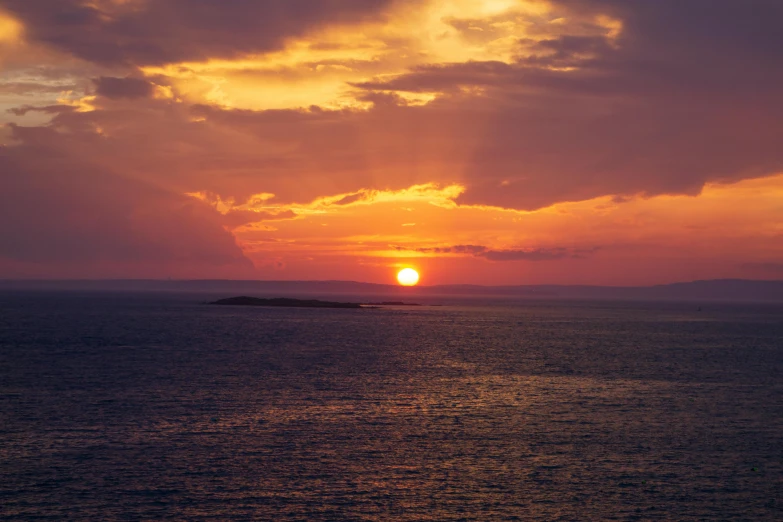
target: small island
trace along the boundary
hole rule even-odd
[[[251,306],[274,307],[291,307],[314,308],[344,308],[353,309],[366,308],[358,303],[325,301],[317,300],[305,300],[290,298],[271,298],[269,299],[244,296],[233,297],[218,300],[207,304],[220,305]]]
[[[380,302],[364,303],[371,306],[422,306],[417,303],[409,303],[398,301],[383,301],[385,302]]]

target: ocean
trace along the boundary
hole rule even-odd
[[[40,292],[0,292],[0,520],[783,520],[783,305],[570,301],[428,298],[429,306],[355,310],[224,307],[202,304],[211,297],[192,294]]]

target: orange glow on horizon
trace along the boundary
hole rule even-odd
[[[783,254],[776,239],[783,229],[776,213],[783,188],[783,175],[728,184],[707,184],[699,195],[632,196],[622,200],[607,196],[576,202],[565,202],[529,212],[481,205],[459,205],[455,200],[464,188],[450,190],[415,187],[393,191],[359,192],[356,200],[336,205],[346,195],[325,196],[311,203],[273,205],[271,197],[256,205],[219,207],[222,214],[240,208],[260,211],[258,223],[248,211],[248,224],[231,228],[242,251],[266,277],[303,278],[315,262],[333,279],[387,280],[389,267],[426,269],[430,275],[427,284],[450,284],[468,281],[489,284],[540,282],[611,282],[618,279],[615,262],[638,268],[627,272],[626,284],[665,282],[692,277],[688,274],[649,278],[650,266],[665,263],[658,245],[666,243],[677,246],[677,255],[666,254],[675,274],[683,264],[682,258],[702,252],[727,259],[725,271],[744,262],[734,252],[732,245],[743,240],[743,256],[757,263],[770,263]],[[644,260],[626,264],[642,251]],[[715,263],[716,277],[723,275],[722,268]],[[716,239],[727,237],[734,238],[731,244]],[[204,203],[216,204],[205,196]]]

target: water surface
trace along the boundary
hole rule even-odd
[[[146,520],[152,519],[361,520],[783,520],[783,308],[773,305],[698,305],[685,303],[623,303],[516,301],[449,301],[449,306],[363,310],[221,307],[199,304],[205,299],[190,294],[0,293],[0,519]]]

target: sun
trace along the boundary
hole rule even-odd
[[[416,285],[419,281],[419,275],[417,271],[411,268],[404,268],[397,273],[397,279],[400,284],[404,286],[412,286]]]

